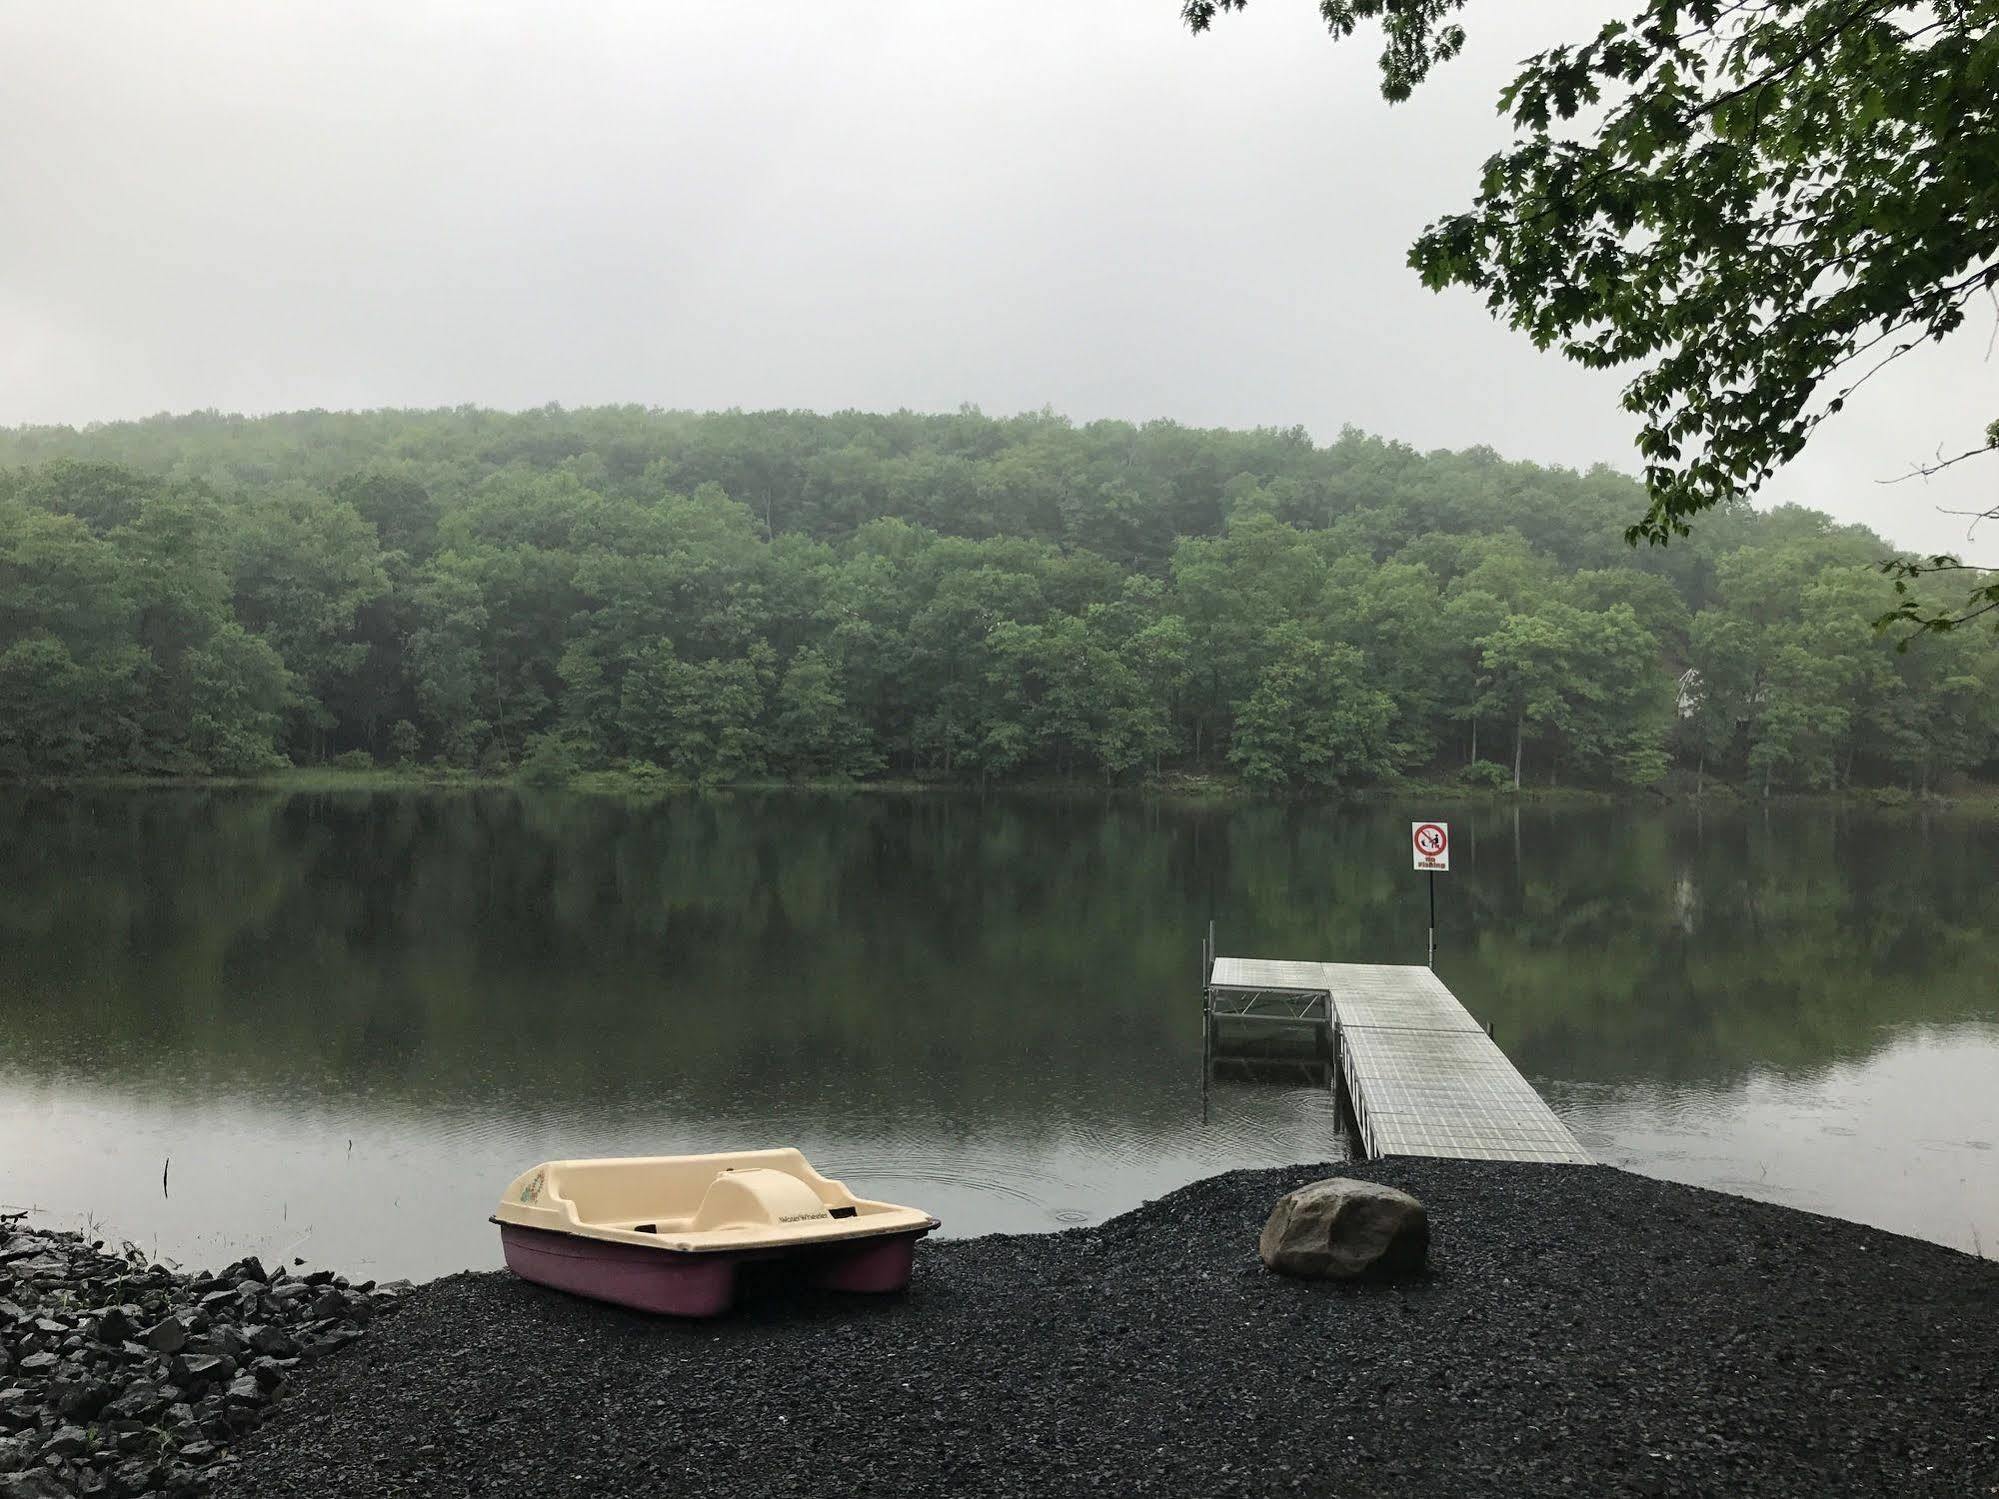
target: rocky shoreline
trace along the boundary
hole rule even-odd
[[[47,1260],[90,1260],[74,1307],[44,1295],[9,1332],[7,1383],[20,1389],[23,1337],[57,1358],[2,1411],[39,1454],[69,1446],[14,1494],[214,1492],[221,1499],[361,1496],[860,1495],[1488,1495],[1980,1495],[1999,1488],[1999,1266],[1931,1243],[1606,1168],[1462,1162],[1388,1162],[1225,1173],[1089,1229],[924,1243],[910,1293],[885,1299],[806,1293],[773,1278],[713,1323],[643,1317],[489,1273],[455,1274],[406,1292],[270,1274],[248,1261],[219,1276],[181,1278],[53,1234],[7,1235],[6,1279],[63,1277]],[[1428,1272],[1385,1283],[1304,1281],[1269,1273],[1257,1259],[1257,1234],[1281,1194],[1336,1171],[1408,1190],[1428,1207],[1432,1237]],[[170,1319],[185,1319],[189,1341],[170,1355],[145,1340]],[[250,1328],[281,1329],[297,1354],[258,1353]],[[257,1429],[265,1379],[289,1392],[277,1418]],[[152,1419],[109,1415],[136,1388]]]
[[[359,1339],[365,1326],[398,1304],[400,1288],[355,1284],[327,1270],[299,1276],[246,1257],[216,1274],[186,1274],[150,1261],[134,1247],[110,1252],[100,1239],[28,1226],[20,1215],[0,1218],[0,1499],[60,1499],[64,1496],[193,1496],[203,1493],[231,1460],[230,1447],[259,1424],[300,1368]]]

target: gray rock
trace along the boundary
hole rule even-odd
[[[235,1361],[223,1355],[185,1354],[174,1358],[169,1366],[174,1384],[184,1388],[210,1380],[226,1380],[235,1374]]]
[[[121,1420],[149,1421],[169,1406],[171,1400],[168,1392],[158,1385],[150,1382],[139,1382],[127,1387],[107,1405],[103,1414],[112,1419]]]
[[[87,1433],[81,1427],[74,1425],[65,1425],[56,1430],[41,1446],[41,1457],[69,1458],[82,1453],[89,1444]]]
[[[326,1332],[304,1347],[303,1356],[309,1360],[322,1358],[359,1339],[362,1335],[358,1328],[336,1329]]]
[[[286,1368],[275,1359],[268,1356],[256,1358],[249,1372],[260,1388],[267,1392],[273,1392],[281,1386],[287,1376]]]
[[[0,1499],[71,1499],[71,1492],[48,1468],[39,1468],[0,1477]]]
[[[226,1326],[215,1326],[207,1333],[189,1340],[183,1351],[192,1354],[220,1354],[239,1359],[248,1351],[248,1343],[232,1329]]]
[[[248,1256],[225,1269],[222,1278],[239,1283],[247,1281],[262,1284],[269,1282],[270,1276],[257,1256]]]
[[[1348,1178],[1330,1178],[1296,1189],[1277,1201],[1258,1239],[1258,1253],[1265,1266],[1280,1273],[1308,1278],[1337,1279],[1419,1273],[1424,1267],[1429,1239],[1426,1209],[1416,1198],[1393,1188]]]
[[[110,1385],[98,1380],[83,1379],[64,1387],[57,1399],[57,1409],[61,1415],[72,1420],[87,1421],[94,1420],[110,1400],[114,1392]]]
[[[281,1328],[266,1324],[250,1324],[241,1329],[250,1349],[258,1354],[279,1358],[295,1357],[299,1351],[297,1341]]]
[[[133,1337],[136,1329],[133,1313],[137,1310],[120,1305],[107,1308],[97,1319],[90,1330],[97,1341],[110,1345],[118,1345]]]
[[[146,1332],[144,1342],[152,1351],[168,1354],[178,1353],[186,1344],[190,1331],[188,1323],[179,1317],[167,1317]]]

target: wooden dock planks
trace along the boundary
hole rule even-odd
[[[1592,1158],[1451,992],[1428,967],[1216,957],[1208,979],[1210,1014],[1216,1014],[1217,995],[1325,996],[1337,1034],[1341,1070],[1368,1154],[1590,1163]]]

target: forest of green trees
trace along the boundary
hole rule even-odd
[[[1806,509],[1723,506],[1671,547],[1628,547],[1622,535],[1646,501],[1629,477],[1508,462],[1486,450],[1425,454],[1352,431],[1321,447],[1300,430],[1226,431],[1028,416],[680,412],[620,408],[184,416],[93,427],[0,430],[0,775],[235,774],[343,758],[563,775],[580,768],[646,766],[687,781],[892,776],[983,784],[1046,776],[1128,782],[1172,772],[1231,776],[1259,789],[1357,785],[1413,775],[1523,785],[1733,784],[1758,792],[1882,785],[1924,792],[1999,768],[1999,636],[1969,627],[1898,649],[1873,623],[1897,603],[1881,538]]]

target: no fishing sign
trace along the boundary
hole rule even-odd
[[[1448,824],[1438,822],[1417,822],[1412,824],[1412,844],[1415,871],[1446,872],[1450,869]]]

